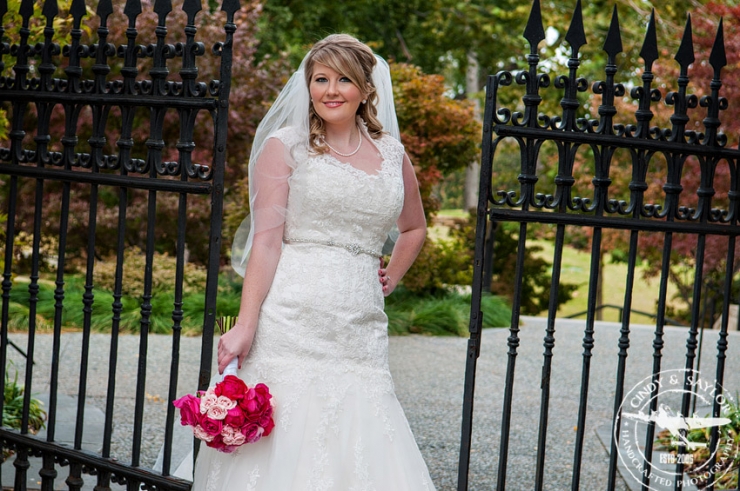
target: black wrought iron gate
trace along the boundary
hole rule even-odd
[[[739,101],[727,101],[721,94],[721,72],[727,63],[721,21],[710,53],[695,60],[690,17],[675,60],[678,64],[677,86],[664,95],[654,83],[653,67],[659,55],[654,14],[650,20],[640,55],[644,62],[640,82],[634,84],[628,95],[634,106],[624,102],[629,87],[619,82],[616,58],[623,50],[616,8],[603,47],[607,58],[604,81],[594,83],[592,90],[598,103],[598,118],[579,117],[589,82],[579,76],[579,52],[586,43],[580,0],[576,7],[565,39],[569,45],[568,73],[552,79],[542,72],[538,46],[545,38],[539,1],[535,0],[524,35],[531,49],[526,57],[528,68],[516,73],[502,71],[489,78],[486,95],[472,303],[465,384],[458,490],[468,490],[477,362],[482,351],[494,347],[481,345],[481,298],[487,286],[494,251],[486,234],[496,222],[518,223],[518,249],[516,275],[511,280],[513,303],[502,404],[500,443],[493,456],[487,457],[496,471],[496,489],[552,489],[545,465],[548,448],[549,406],[552,394],[551,371],[556,338],[559,286],[564,276],[562,260],[568,231],[576,228],[589,230],[591,255],[586,318],[584,323],[580,373],[569,374],[580,383],[578,413],[570,416],[575,431],[573,435],[570,489],[615,489],[625,424],[645,423],[640,437],[645,451],[626,465],[635,465],[643,489],[653,489],[658,462],[652,461],[657,422],[668,396],[662,391],[669,379],[661,379],[667,369],[680,368],[676,391],[681,394],[672,414],[684,426],[672,438],[684,439],[696,389],[697,350],[702,320],[703,273],[708,240],[718,238],[727,249],[721,288],[721,324],[716,343],[716,372],[706,376],[711,394],[711,416],[722,418],[727,400],[739,387],[724,388],[729,332],[739,327],[728,323],[733,284],[738,269],[735,254],[740,227],[740,151],[727,146],[727,137],[720,132],[720,112]],[[534,224],[548,224],[555,238],[549,307],[543,333],[542,378],[536,380],[540,403],[537,430],[536,452],[526,473],[530,480],[514,483],[507,481],[515,392],[523,387],[513,384],[521,340],[520,315],[525,251]],[[600,484],[581,482],[584,442],[589,404],[589,382],[594,354],[598,280],[603,235],[610,230],[626,230],[627,270],[621,327],[616,345],[612,426],[608,470]],[[652,369],[645,370],[645,407],[631,409],[628,421],[621,405],[631,387],[624,382],[631,351],[631,312],[635,279],[641,255],[640,239],[647,234],[659,234],[663,252],[659,278],[655,327],[651,345]],[[662,366],[672,250],[678,234],[696,239],[694,284],[682,367]],[[508,141],[520,157],[513,165],[518,169],[517,186],[503,190],[492,176],[496,166],[496,154]],[[693,483],[683,478],[690,445],[678,445],[675,454],[667,459],[676,478],[661,489],[677,489]],[[694,63],[709,63],[714,71],[711,79],[693,83],[707,94],[700,98],[689,93],[689,67]],[[698,161],[701,179],[695,195],[684,191],[687,161]],[[667,127],[650,126],[658,103],[662,98],[673,109]],[[719,423],[711,428],[709,470],[721,461]],[[617,189],[613,182],[618,152],[627,159],[627,188]],[[560,102],[562,113],[551,117],[540,113],[544,95],[554,91]],[[721,200],[716,196],[718,164],[728,168],[723,185],[729,190]],[[520,86],[514,110],[502,106],[501,100],[511,101],[516,84]],[[555,151],[549,160],[540,152],[547,141]],[[575,162],[590,161],[579,168],[588,178],[573,171]],[[702,124],[689,126],[692,113]],[[708,482],[720,473],[717,467]]]
[[[14,293],[14,262],[18,256],[16,218],[20,209],[32,210],[32,249],[26,253],[31,261],[28,307],[27,363],[21,378],[25,384],[23,420],[19,431],[0,426],[2,450],[11,452],[15,469],[14,490],[27,489],[29,457],[41,457],[44,464],[37,477],[42,490],[58,489],[58,476],[71,489],[81,489],[86,474],[96,481],[95,490],[108,490],[113,482],[131,489],[190,489],[190,482],[170,477],[174,408],[168,404],[162,473],[155,473],[141,466],[148,333],[151,326],[153,270],[158,197],[177,197],[177,230],[166,230],[176,236],[176,268],[172,309],[172,354],[168,400],[176,398],[179,347],[183,312],[183,280],[186,250],[186,223],[189,199],[201,195],[209,209],[210,231],[199,385],[205,389],[210,375],[219,260],[226,137],[235,13],[240,9],[239,0],[223,0],[221,39],[198,39],[199,11],[214,7],[199,0],[185,0],[180,6],[187,21],[168,34],[168,18],[176,17],[171,0],[130,0],[114,5],[112,0],[101,0],[95,7],[100,27],[85,33],[82,20],[89,12],[84,0],[73,0],[69,12],[71,28],[62,48],[56,26],[64,26],[56,0],[45,0],[41,6],[32,0],[21,0],[18,12],[8,12],[8,0],[0,0],[0,24],[16,26],[9,32],[0,27],[0,99],[5,105],[10,126],[8,148],[0,148],[0,173],[3,177],[7,219],[2,287],[2,347],[0,351],[0,380],[5,388],[8,353],[9,304]],[[146,228],[144,286],[141,292],[139,345],[138,362],[131,462],[120,462],[111,455],[119,326],[124,307],[122,288],[126,235],[131,226]],[[101,454],[82,450],[92,311],[97,301],[93,283],[97,239],[104,233],[118,235],[113,302],[108,304],[111,331],[104,431]],[[52,261],[56,271],[50,388],[46,440],[30,435],[28,417],[34,367],[34,346],[40,290],[39,272],[43,261]],[[84,310],[74,446],[59,445],[56,441],[58,385],[64,309]],[[70,254],[67,231],[70,219],[86,221],[87,230],[84,296],[79,306],[65,299],[65,258]],[[58,250],[54,258],[41,257],[42,224],[51,209],[59,215]],[[113,230],[98,230],[98,212],[102,199],[117,203],[117,227]],[[196,60],[216,56],[217,79],[202,80]],[[144,211],[134,224],[128,215],[133,190],[143,190]],[[123,39],[109,39],[110,21],[128,26]],[[19,202],[21,187],[35,186],[33,202]],[[138,32],[142,14],[157,18],[150,30]],[[71,207],[79,194],[89,197],[83,211]],[[64,119],[64,134],[54,134],[52,118]],[[165,129],[179,131],[177,141],[165,141]],[[148,127],[148,137],[137,141],[134,129]],[[50,187],[58,191],[59,201],[45,202]],[[204,137],[196,135],[196,122],[209,128]],[[60,466],[68,466],[68,476],[59,476]],[[83,43],[86,34],[92,41]]]

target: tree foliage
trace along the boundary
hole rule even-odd
[[[740,97],[740,87],[735,83],[740,65],[739,34],[740,8],[714,3],[709,3],[692,13],[693,38],[696,61],[689,69],[690,83],[688,92],[701,97],[710,93],[710,82],[713,77],[713,68],[708,61],[716,35],[720,18],[724,17],[725,41],[728,63],[722,72],[723,85],[721,95],[730,101],[728,108],[719,114],[723,122],[722,130],[728,137],[728,147],[736,147],[740,130],[740,106],[732,103]],[[653,67],[655,78],[653,86],[661,92],[661,100],[650,106],[654,114],[651,124],[661,128],[670,128],[674,107],[664,103],[667,93],[678,89],[679,64],[673,59],[684,30],[676,9],[668,8],[668,19],[661,19],[661,10],[656,13],[659,31],[665,33],[659,41],[660,57]],[[673,234],[669,278],[678,290],[675,300],[676,310],[670,314],[687,320],[694,287],[694,273],[696,266],[697,236],[693,234]],[[720,285],[727,270],[728,239],[720,236],[707,236],[703,272],[706,280]],[[657,233],[641,233],[638,247],[646,278],[657,278],[661,273],[665,235]],[[629,199],[629,184],[632,178],[632,159],[627,152],[617,152],[610,166],[610,199]],[[646,202],[663,205],[664,195],[663,187],[667,180],[667,167],[665,159],[659,152],[652,156],[647,178]],[[685,161],[681,178],[681,205],[695,209],[698,202],[697,191],[700,185],[701,165],[697,158],[691,157]],[[726,162],[720,162],[717,168],[714,183],[715,192],[713,206],[726,209],[729,205],[730,169]],[[604,230],[601,250],[609,250],[613,259],[625,258],[628,248],[628,233],[616,230]],[[593,166],[589,152],[577,155],[573,174],[577,177],[576,190],[592,189]],[[620,124],[634,124],[637,102],[628,95],[616,101]],[[625,73],[619,72],[617,81],[626,85],[642,83],[640,79],[643,72],[639,59],[629,60],[634,68]],[[707,108],[699,106],[689,110],[690,121],[686,129],[700,132],[704,131],[703,120],[707,114]],[[569,243],[588,246],[592,229],[570,230],[577,237]],[[589,101],[591,115],[596,114],[600,98],[592,95]],[[736,244],[735,256],[740,252],[740,244]],[[736,263],[732,274],[738,271],[740,265]],[[666,32],[666,24],[673,27]]]
[[[257,58],[288,52],[295,67],[311,44],[331,33],[344,32],[354,35],[368,43],[382,56],[421,67],[427,73],[443,73],[454,93],[465,94],[465,77],[470,53],[475,53],[480,67],[481,80],[499,70],[517,68],[529,51],[522,35],[533,3],[510,0],[428,0],[392,0],[340,2],[321,0],[274,0],[266,3],[259,33],[261,43]],[[658,34],[663,39],[670,39],[671,46],[677,47],[679,42],[671,37],[684,23],[686,12],[701,7],[707,0],[677,0],[673,2],[618,0],[611,2],[599,0],[581,3],[588,43],[583,49],[584,74],[602,73],[605,59],[602,47],[614,6],[619,11],[626,54],[619,58],[620,69],[629,71],[639,65],[639,48],[644,37],[644,28],[652,8],[656,8],[660,16]],[[569,53],[563,44],[576,2],[571,0],[542,1],[542,17],[549,39],[540,45],[540,55],[551,65],[563,67]]]
[[[426,75],[416,66],[394,62],[391,66],[394,96],[402,141],[412,161],[417,167],[417,173],[425,211],[428,216],[435,214],[440,205],[432,193],[432,189],[443,176],[455,170],[464,168],[477,155],[480,130],[480,125],[474,117],[473,106],[468,102],[451,99],[445,93],[446,89],[443,77],[439,75]]]
[[[322,0],[277,0],[264,3],[252,0],[237,15],[229,135],[224,237],[230,237],[247,207],[246,163],[256,125],[309,46],[329,33],[346,32],[357,36],[385,58],[405,63],[391,63],[402,140],[415,165],[427,213],[432,216],[439,206],[431,190],[443,175],[461,169],[477,157],[480,130],[470,104],[456,100],[464,97],[464,81],[470,52],[477,56],[481,78],[500,69],[525,69],[528,49],[522,35],[529,13],[531,2],[500,1],[396,0],[333,2]],[[664,92],[675,86],[676,67],[672,59],[679,42],[686,11],[694,8],[694,37],[698,61],[691,69],[694,93],[707,93],[711,67],[704,61],[711,47],[719,17],[724,15],[728,65],[723,72],[723,95],[734,101],[740,89],[732,84],[739,66],[738,7],[695,0],[678,0],[672,3],[617,0],[613,3],[600,0],[583,3],[583,15],[588,43],[582,50],[580,74],[591,81],[604,79],[604,54],[602,46],[615,4],[619,14],[624,52],[618,59],[620,83],[639,83],[641,61],[639,57],[646,22],[655,4],[661,56],[654,71],[664,73],[655,83]],[[539,45],[542,71],[563,75],[569,52],[564,41],[576,1],[553,0],[542,2],[543,20],[548,39]],[[98,222],[98,252],[101,257],[110,255],[116,243],[118,194],[116,189],[101,188]],[[70,250],[83,251],[87,228],[89,187],[74,185],[69,233]],[[160,252],[174,252],[177,199],[160,194],[157,209],[158,235],[157,247]],[[143,247],[147,199],[145,193],[130,191],[126,245]],[[189,205],[187,230],[190,237],[206,237],[209,228],[206,203],[193,197]],[[199,36],[211,42],[222,39],[223,13],[212,9],[197,14]],[[721,275],[726,250],[711,237],[704,269]],[[694,241],[675,237],[676,267],[691,268]],[[740,105],[732,104],[722,115],[732,146],[737,143]],[[151,42],[156,20],[148,0],[138,24],[141,39]],[[126,19],[120,10],[111,16],[109,39],[119,44],[125,42]],[[179,129],[173,111],[165,123],[168,158],[175,155]],[[684,174],[684,195],[692,195],[698,185],[698,162],[688,161]],[[627,186],[630,179],[628,158],[614,163],[613,189]],[[662,242],[644,233],[640,244],[643,256],[654,264]],[[218,60],[206,55],[198,59],[201,80],[217,78]],[[44,212],[43,234],[58,234],[59,211],[47,206]],[[60,146],[65,114],[58,107],[53,119],[52,145]],[[148,111],[138,113],[135,138],[142,143],[148,137]],[[198,121],[197,142],[208,142],[213,126],[205,113]],[[8,35],[16,31],[19,0],[10,0],[6,23]],[[552,86],[541,108],[550,115],[559,112],[560,97],[551,97],[556,91]],[[207,241],[188,241],[192,260],[204,261]],[[28,233],[32,225],[31,207],[21,208],[16,227]],[[62,187],[57,183],[45,183],[45,202],[58,203]],[[60,2],[62,13],[55,23],[60,41],[71,27],[64,15],[67,4]],[[79,124],[82,143],[90,133],[91,111],[83,110]],[[98,21],[90,8],[84,29],[87,40],[94,38]],[[615,251],[626,247],[622,236],[606,234],[604,246]],[[21,180],[20,200],[32,202],[35,182]],[[726,196],[727,167],[719,166],[717,186],[719,196]],[[40,41],[44,22],[38,18],[31,25],[32,42]],[[169,19],[170,26],[184,26],[183,13],[175,8]],[[655,122],[667,123],[671,108],[656,108]],[[595,109],[599,102],[593,95],[581,94],[583,105]],[[168,43],[182,40],[182,30],[172,27],[168,34]],[[117,128],[110,131],[106,150],[114,154]],[[204,148],[193,155],[198,161],[209,161],[211,148]],[[659,169],[654,174],[654,188],[659,190],[664,178]],[[634,112],[634,100],[617,101],[627,109],[626,115]],[[692,124],[700,126],[703,115],[698,108],[692,115]],[[139,69],[144,78],[152,60],[143,58]],[[586,161],[575,163],[581,176],[589,174]],[[122,60],[111,59],[115,74]],[[428,256],[448,254],[439,248]],[[28,127],[35,127],[31,110]],[[173,68],[170,78],[180,79]],[[12,74],[10,66],[3,75]],[[507,174],[500,166],[496,172]]]
[[[261,4],[255,0],[245,4],[235,16],[236,29],[234,43],[228,136],[226,182],[238,182],[245,177],[249,152],[256,127],[273,99],[287,79],[289,68],[283,60],[266,58],[259,62],[255,61],[257,21],[261,12]],[[225,13],[205,9],[197,15],[198,38],[206,43],[206,55],[198,57],[199,81],[219,80],[220,58],[210,53],[211,44],[224,39]],[[112,255],[117,245],[118,189],[101,188],[97,224],[96,253],[101,257]],[[207,259],[208,241],[200,239],[209,233],[210,207],[201,197],[190,197],[187,217],[188,249],[192,260],[203,264]],[[68,232],[68,247],[71,256],[82,256],[87,235],[90,187],[73,185]],[[171,253],[175,252],[178,197],[161,192],[157,198],[157,251]],[[145,191],[129,190],[128,196],[126,246],[144,248],[148,197]],[[212,156],[213,123],[210,115],[203,111],[196,120],[194,162],[210,164]],[[176,161],[180,128],[177,111],[169,111],[165,117],[163,138],[166,143],[163,158]],[[137,112],[133,127],[134,157],[145,158],[146,147],[144,143],[149,136],[149,110],[143,108]],[[158,21],[150,0],[143,0],[143,12],[137,20],[138,41],[142,43],[155,42],[154,31]],[[186,14],[180,9],[174,9],[168,18],[167,43],[185,41]],[[125,45],[128,22],[120,8],[109,19],[109,42]],[[51,116],[51,150],[60,150],[65,122],[64,110],[59,105]],[[85,143],[92,133],[92,114],[88,107],[81,111],[78,127],[80,145],[77,151],[86,151]],[[105,151],[111,154],[117,154],[116,142],[121,132],[115,121],[120,115],[119,108],[112,108]],[[60,208],[46,207],[41,234],[58,236]],[[226,210],[241,215],[247,213],[242,194],[226,190]],[[31,234],[33,222],[33,207],[19,207],[16,228]],[[44,197],[45,202],[60,202],[62,187],[59,182],[45,182]],[[19,188],[20,202],[32,203],[35,190],[35,181],[21,180]],[[92,42],[96,39],[98,18],[88,11],[83,39]],[[59,29],[57,36],[63,42],[69,27],[66,12],[62,12],[57,22]],[[146,79],[151,66],[151,58],[141,58],[139,62],[139,79]],[[117,76],[123,63],[122,58],[111,57],[112,76]],[[177,59],[169,63],[170,79],[179,80]],[[27,130],[36,127],[34,109],[32,105],[25,125]],[[85,64],[83,77],[91,78],[93,60]],[[18,25],[11,25],[7,26],[7,34],[14,34]],[[225,235],[229,234],[228,226],[237,220],[227,220]],[[32,64],[40,63],[40,59],[33,59]],[[28,140],[34,133],[30,130]]]
[[[740,132],[740,86],[736,82],[740,76],[740,7],[710,1],[701,11],[692,15],[693,38],[696,61],[689,69],[690,80],[689,92],[701,97],[711,93],[710,83],[714,70],[708,61],[721,19],[723,20],[727,66],[720,72],[723,83],[720,94],[729,101],[728,107],[720,112],[721,130],[728,138],[727,147],[737,148]],[[693,293],[698,239],[696,235],[684,234],[674,234],[669,278],[677,287],[678,299],[684,305],[673,314],[687,319]],[[704,280],[721,286],[726,274],[735,275],[740,269],[740,261],[735,260],[732,271],[727,271],[728,238],[719,236],[707,236],[703,268]],[[681,195],[682,205],[689,207],[697,207],[697,191],[700,185],[701,163],[693,157],[686,160],[681,179],[683,190]],[[663,240],[659,234],[644,234],[640,241],[640,248],[647,261],[646,276],[655,277],[660,274]],[[713,199],[713,207],[728,209],[731,174],[727,162],[719,162],[713,182],[716,193]],[[679,67],[666,55],[658,64],[656,71],[662,75],[658,80],[664,99],[667,91],[675,90]],[[703,121],[708,109],[699,106],[689,111],[690,121],[686,129],[704,132]],[[656,122],[665,127],[670,127],[669,118],[673,111],[673,107],[662,105],[657,106]],[[735,258],[740,257],[740,243],[736,243],[734,254]],[[678,39],[683,34],[683,27],[674,34]],[[659,177],[665,176],[662,171]]]
[[[535,244],[526,247],[523,265],[522,280],[522,289],[520,299],[521,310],[522,314],[536,315],[548,310],[552,272],[552,264],[538,254],[543,250],[542,246]],[[512,299],[514,295],[514,279],[516,275],[516,261],[511,259],[517,256],[519,231],[515,224],[501,223],[494,232],[494,246],[493,273],[491,285],[492,293]],[[557,292],[557,299],[558,305],[568,302],[579,286],[561,279]]]
[[[458,220],[450,230],[449,237],[438,241],[427,241],[419,256],[403,280],[404,286],[414,292],[436,293],[452,285],[471,285],[473,277],[473,261],[475,252],[476,212],[472,210],[467,218]],[[529,244],[525,250],[522,275],[521,314],[537,315],[547,310],[549,302],[552,264],[540,255],[542,247],[536,244]],[[517,255],[519,231],[516,224],[499,223],[494,231],[494,250],[491,287],[490,292],[511,302],[514,295],[514,280],[516,272],[516,261],[511,259]],[[558,291],[558,304],[567,303],[580,285],[561,280]]]
[[[469,1],[437,0],[426,1],[414,0],[402,1],[394,0],[339,2],[324,1],[276,0],[267,3],[261,25],[266,27],[259,32],[261,41],[260,54],[265,55],[288,51],[296,65],[307,47],[327,35],[336,32],[344,32],[357,36],[386,58],[419,66],[427,73],[447,74],[450,87],[464,86],[464,76],[467,65],[467,53],[472,50],[480,54],[482,66],[492,66],[502,53],[512,52],[508,47],[524,45],[522,40],[511,36],[510,32],[521,32],[525,25],[528,5],[513,0],[473,2]]]

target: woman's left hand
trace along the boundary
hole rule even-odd
[[[396,281],[389,276],[386,269],[382,267],[381,263],[381,267],[378,271],[379,276],[379,280],[382,286],[382,290],[385,297],[392,293],[396,286]]]

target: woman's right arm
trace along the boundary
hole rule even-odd
[[[257,327],[261,306],[271,286],[281,254],[284,225],[289,186],[288,181],[292,168],[287,164],[285,146],[276,138],[271,138],[267,142],[249,178],[253,180],[251,188],[255,195],[251,199],[254,231],[251,249],[245,272],[239,314],[236,324],[218,340],[218,370],[221,374],[231,360],[236,357],[240,368],[251,347]]]

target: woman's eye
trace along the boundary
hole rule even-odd
[[[317,82],[322,82],[322,83],[327,81],[328,80],[324,77],[318,77],[314,80]]]
[[[352,82],[349,78],[345,77],[342,77],[340,80],[340,81],[345,82],[352,83]]]

